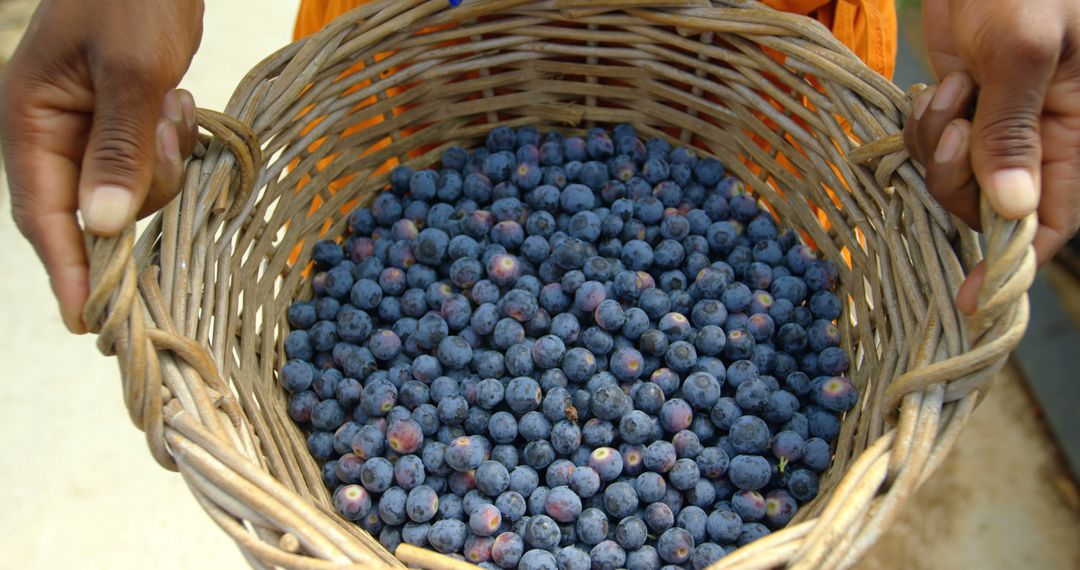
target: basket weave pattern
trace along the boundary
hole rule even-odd
[[[1022,335],[1027,323],[1027,289],[1034,277],[1033,220],[1001,221],[983,204],[988,272],[977,315],[963,318],[953,302],[959,283],[984,254],[971,230],[958,225],[930,199],[919,171],[903,150],[899,134],[912,99],[870,71],[816,22],[743,1],[667,0],[469,0],[450,10],[445,0],[387,0],[359,7],[318,34],[269,56],[242,81],[224,113],[199,110],[200,125],[208,132],[187,169],[184,191],[137,237],[133,227],[113,239],[88,238],[92,291],[85,315],[103,353],[119,359],[127,408],[160,465],[180,472],[205,510],[237,543],[253,567],[317,568],[472,567],[404,544],[394,557],[352,523],[335,514],[303,435],[285,413],[285,395],[273,378],[284,358],[285,310],[293,299],[311,295],[303,270],[317,235],[340,235],[357,196],[365,203],[387,182],[387,160],[426,168],[450,145],[474,147],[495,123],[579,132],[592,126],[632,122],[644,136],[661,136],[717,157],[789,226],[802,230],[841,269],[840,292],[849,309],[840,323],[844,347],[854,355],[852,376],[861,400],[845,417],[833,464],[821,479],[821,494],[786,528],[721,559],[714,568],[836,568],[850,566],[885,531],[903,503],[943,460],[988,383]],[[290,256],[300,243],[299,261],[290,265]]]

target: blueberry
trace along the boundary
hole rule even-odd
[[[495,461],[501,464],[508,470],[517,467],[519,463],[519,453],[517,447],[507,444],[500,444],[493,447],[491,453],[491,460]]]
[[[733,422],[729,431],[729,435],[732,446],[738,453],[751,454],[763,453],[768,447],[770,436],[769,429],[766,423],[756,416],[747,415],[739,418]]]
[[[426,472],[422,460],[418,457],[414,455],[406,455],[398,459],[393,468],[395,482],[401,487],[406,490],[410,490],[422,484],[426,478]]]
[[[674,445],[667,441],[661,440],[657,440],[650,444],[646,449],[644,457],[644,466],[650,471],[661,473],[666,473],[673,467],[677,459],[677,454]]]
[[[447,475],[446,483],[450,490],[459,496],[463,497],[472,490],[476,483],[476,478],[472,472],[466,472],[456,471]],[[462,502],[462,511],[464,506]]]
[[[541,440],[533,441],[526,444],[523,451],[523,456],[526,464],[536,469],[543,469],[552,463],[555,459],[555,452],[552,446],[548,441]]]
[[[541,402],[541,390],[539,384],[531,378],[525,377],[517,377],[510,381],[506,389],[506,393],[505,397],[508,404],[513,411],[520,414],[537,409]]]
[[[781,528],[787,524],[797,511],[798,506],[794,498],[786,491],[782,489],[778,489],[769,492],[765,498],[765,521],[768,526],[775,529]]]
[[[671,506],[664,502],[653,503],[647,507],[644,514],[646,524],[653,533],[658,534],[673,526],[674,524],[674,514]],[[673,492],[678,493],[669,488],[669,493]]]
[[[494,538],[490,536],[485,536],[472,535],[467,538],[463,546],[463,555],[466,560],[483,568],[485,565],[490,564],[492,547],[494,543]],[[499,568],[496,564],[493,568]]]
[[[598,508],[587,508],[583,510],[576,523],[576,529],[579,540],[587,545],[596,545],[606,539],[609,533],[609,523],[607,515]]]
[[[466,539],[467,529],[465,523],[454,519],[443,519],[432,524],[428,532],[427,539],[428,543],[436,550],[445,554],[459,552],[464,545]]]
[[[684,400],[676,398],[665,402],[661,408],[659,415],[660,426],[666,431],[670,433],[674,433],[689,428],[691,422],[693,417],[693,412],[691,406]]]
[[[592,376],[595,372],[597,368],[597,364],[595,356],[586,349],[579,347],[575,347],[568,350],[564,356],[562,362],[562,367],[568,378],[573,381],[578,382],[583,382]],[[553,321],[553,330],[555,324]]]
[[[463,338],[456,336],[447,336],[440,341],[438,345],[437,352],[439,361],[445,366],[449,368],[461,368],[465,366],[472,360],[473,354],[472,348]]]
[[[799,305],[806,299],[807,293],[807,286],[803,279],[796,276],[784,276],[776,279],[771,283],[770,292],[775,300],[784,299],[789,301],[794,305]]]
[[[592,395],[591,402],[591,410],[594,415],[601,420],[612,421],[620,418],[630,412],[632,408],[632,401],[621,388],[615,385],[606,385],[595,390]]]
[[[694,548],[694,539],[685,529],[679,528],[670,528],[662,533],[657,542],[657,550],[663,560],[673,564],[679,564],[688,560]]]
[[[709,409],[715,405],[720,396],[721,383],[714,376],[705,372],[695,372],[688,375],[682,386],[682,395],[684,400],[692,406],[696,408]]]
[[[700,477],[700,471],[698,465],[694,460],[686,458],[677,459],[668,473],[668,479],[672,487],[678,490],[683,491],[690,489],[696,484]]]
[[[589,554],[576,545],[572,545],[566,547],[560,548],[556,556],[556,562],[559,570],[590,570],[592,562]]]
[[[594,546],[590,551],[591,567],[594,570],[615,570],[623,567],[626,561],[626,552],[620,545],[611,540],[604,540]]]
[[[703,479],[699,479],[695,486],[685,492],[686,501],[691,505],[708,510],[716,503],[717,495],[717,491],[713,480]]]
[[[677,372],[684,373],[690,371],[697,362],[697,355],[696,350],[693,345],[685,341],[680,340],[671,344],[663,357],[668,367]]]
[[[369,494],[363,487],[353,484],[340,486],[335,492],[333,496],[333,503],[336,510],[346,519],[355,521],[363,518],[371,510],[371,499]]]
[[[804,465],[814,471],[823,471],[827,468],[831,461],[831,451],[828,442],[820,438],[814,437],[805,440],[802,461]]]
[[[790,392],[770,387],[770,391],[766,405],[762,413],[762,417],[770,422],[785,422],[791,419],[799,408],[800,404],[798,398]],[[771,377],[763,377],[767,379]]]
[[[588,466],[596,471],[602,481],[613,481],[622,473],[623,465],[621,454],[615,449],[608,447],[598,447],[589,455]]]
[[[591,497],[597,493],[601,486],[601,480],[598,473],[592,468],[587,466],[582,466],[574,469],[570,476],[569,485],[570,489],[580,497],[585,498]]]
[[[755,343],[754,337],[744,329],[727,326],[727,339],[723,351],[723,355],[728,359],[733,361],[746,360],[752,356]]]
[[[551,489],[546,498],[545,503],[545,510],[548,516],[556,521],[564,523],[574,522],[582,512],[582,504],[579,496],[566,486],[558,486]]]
[[[522,557],[518,567],[519,570],[557,570],[557,563],[554,555],[549,551],[537,548],[526,552]]]
[[[285,389],[292,393],[302,392],[310,388],[315,378],[315,371],[309,363],[299,359],[288,360],[282,368],[279,375],[279,381]]]
[[[835,412],[844,412],[849,410],[857,403],[858,395],[856,389],[846,377],[838,376],[823,376],[814,379],[811,385],[811,394],[813,401],[824,409]]]
[[[477,489],[491,497],[496,497],[508,489],[510,484],[510,476],[508,471],[504,465],[495,461],[488,460],[482,462],[477,468],[475,473]]]
[[[493,332],[492,338],[496,347],[500,349],[505,350],[514,345],[520,343],[525,340],[525,334],[524,327],[516,320],[509,318],[505,318],[498,321]]]
[[[483,537],[490,536],[496,532],[502,523],[502,516],[499,509],[495,505],[487,504],[474,509],[469,517],[469,527],[474,534]]]
[[[410,520],[419,523],[425,523],[433,519],[438,511],[439,499],[434,489],[425,485],[421,485],[412,489],[409,493],[406,502],[406,512]]]
[[[703,448],[699,438],[692,430],[681,430],[672,437],[672,443],[675,447],[677,456],[680,459],[686,458],[695,459]]]
[[[479,440],[475,436],[471,437],[462,436],[456,438],[448,444],[445,453],[445,460],[448,466],[456,471],[463,472],[471,471],[477,468],[484,460],[484,449]]]
[[[536,515],[531,517],[525,525],[525,530],[524,537],[527,543],[537,549],[551,550],[558,545],[560,534],[559,528],[556,522],[551,518],[545,515]]]
[[[525,514],[527,506],[526,502],[520,493],[513,491],[505,491],[497,497],[494,504],[502,514],[504,519],[513,522],[522,518]]]
[[[818,356],[818,371],[824,375],[838,376],[847,372],[850,366],[850,359],[846,351],[836,346],[830,346],[821,351]]]
[[[438,420],[446,425],[461,425],[469,415],[469,402],[462,396],[456,394],[442,398],[437,407]]]
[[[632,239],[624,246],[621,258],[624,265],[630,269],[636,271],[643,271],[647,270],[653,265],[654,259],[654,253],[651,247],[647,242],[640,239]]]
[[[706,447],[698,455],[696,459],[702,476],[712,479],[722,477],[727,471],[729,464],[729,457],[723,450],[717,447]]]
[[[621,417],[619,421],[619,434],[625,442],[632,444],[638,444],[645,443],[653,433],[655,420],[642,410],[633,410]]]
[[[771,394],[765,382],[760,377],[747,380],[738,385],[735,395],[735,400],[741,409],[756,412],[764,410]]]
[[[635,407],[644,412],[651,415],[656,415],[661,409],[665,399],[663,390],[656,384],[650,382],[641,384],[634,393],[633,397]]]
[[[759,490],[767,485],[771,476],[771,469],[767,460],[757,455],[737,455],[731,459],[728,470],[728,475],[732,483],[740,489],[749,490]]]
[[[492,544],[491,551],[491,559],[498,565],[503,568],[516,568],[524,553],[525,547],[524,541],[518,534],[511,532],[503,532],[497,536]]]
[[[676,517],[676,526],[685,530],[690,534],[695,544],[699,545],[707,540],[707,514],[702,508],[691,505],[682,509]]]
[[[319,401],[318,397],[312,391],[308,390],[290,396],[287,407],[287,412],[291,419],[299,423],[305,423],[311,420],[312,414]]]
[[[334,446],[334,435],[327,431],[316,431],[309,434],[307,441],[307,450],[316,458],[324,461],[336,457]]]
[[[551,430],[550,437],[551,444],[555,451],[561,454],[568,454],[572,452],[580,446],[582,437],[580,428],[573,422],[567,420],[563,420],[556,423]]]

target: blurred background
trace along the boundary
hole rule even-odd
[[[10,217],[10,201],[4,177],[0,194],[0,266],[12,270],[0,283],[0,359],[4,373],[0,385],[0,566],[33,569],[70,568],[240,568],[246,565],[230,539],[200,510],[179,475],[162,470],[148,454],[142,433],[133,428],[123,407],[117,365],[97,352],[93,338],[69,336],[58,317],[46,276],[29,245],[18,233]],[[1042,270],[1031,295],[1032,321],[1026,339],[972,418],[952,454],[905,509],[904,515],[861,563],[860,568],[952,569],[959,568],[1080,569],[1080,499],[1074,478],[1080,463],[1080,334],[1080,277],[1075,250]],[[191,91],[200,107],[222,110],[235,85],[258,61],[290,41],[298,0],[232,0],[207,2],[202,46],[181,86]],[[917,0],[897,0],[901,26],[901,51],[895,82],[902,87],[931,80],[922,56]],[[38,0],[0,0],[0,63],[12,54]]]

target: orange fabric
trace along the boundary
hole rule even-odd
[[[847,46],[871,68],[891,80],[894,71],[897,42],[897,23],[894,0],[764,0],[764,3],[776,9],[811,16],[827,26],[839,40]],[[294,37],[300,38],[316,32],[337,16],[368,1],[366,0],[302,0],[294,29]]]

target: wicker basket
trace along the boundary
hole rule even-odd
[[[1034,275],[1033,216],[1018,222],[1001,221],[983,204],[989,268],[978,314],[966,319],[955,308],[954,295],[965,274],[983,256],[975,233],[957,224],[932,201],[900,142],[900,126],[910,109],[910,98],[867,68],[817,22],[744,1],[668,0],[468,0],[454,9],[444,0],[385,0],[360,7],[307,40],[290,45],[265,60],[241,82],[224,114],[200,110],[200,123],[209,134],[188,166],[184,191],[137,237],[133,226],[116,239],[88,239],[92,260],[92,292],[85,316],[105,354],[119,356],[127,407],[160,465],[181,472],[199,503],[236,542],[254,567],[317,568],[472,567],[406,544],[394,556],[354,525],[336,515],[301,432],[285,413],[285,395],[275,381],[286,331],[285,310],[292,299],[311,294],[303,272],[316,236],[342,234],[348,209],[386,184],[388,160],[427,166],[449,145],[474,146],[495,123],[576,132],[597,124],[633,123],[645,136],[661,136],[718,157],[788,224],[799,229],[841,267],[841,291],[850,310],[841,323],[843,345],[855,355],[852,377],[860,391],[860,404],[845,416],[833,466],[822,476],[821,494],[786,528],[723,558],[715,568],[843,568],[855,562],[887,528],[903,504],[943,460],[991,378],[1021,337],[1027,322],[1026,290]]]

